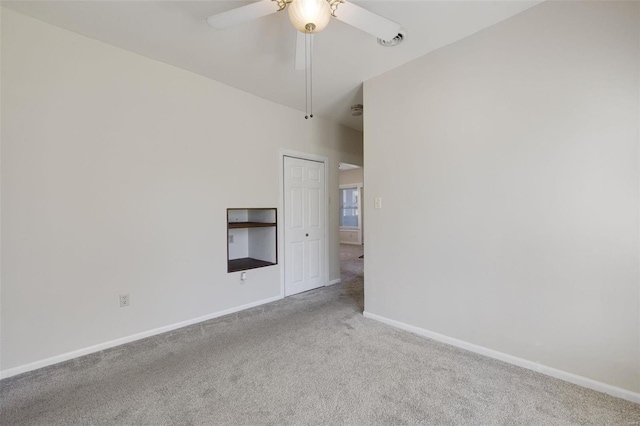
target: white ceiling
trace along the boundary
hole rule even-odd
[[[305,107],[304,71],[294,71],[295,31],[289,22],[286,12],[277,13],[245,24],[219,31],[210,28],[205,22],[208,16],[250,3],[246,1],[2,1],[2,6],[104,42],[186,69],[272,101],[303,111]],[[363,102],[362,82],[508,18],[539,3],[539,1],[353,1],[359,5],[401,24],[408,34],[404,44],[391,48],[378,45],[375,38],[335,19],[330,22],[329,26],[315,37],[314,65],[314,113],[362,131],[362,117],[350,116],[350,105]]]

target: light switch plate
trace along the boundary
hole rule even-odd
[[[374,200],[374,208],[377,209],[381,209],[382,207],[382,201],[381,197],[376,197]]]

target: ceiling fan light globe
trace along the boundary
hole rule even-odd
[[[290,21],[297,30],[301,32],[317,33],[323,30],[328,24],[331,17],[331,9],[327,0],[294,0],[288,7],[288,13]]]

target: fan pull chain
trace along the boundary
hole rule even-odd
[[[309,55],[308,49],[309,39],[309,32],[305,30],[305,119],[309,119],[309,113],[308,109],[309,105],[308,94],[308,73],[309,59],[308,61]]]
[[[309,58],[310,64],[309,68],[310,78],[310,113],[310,118],[313,118],[313,44],[314,36],[312,33],[310,36],[310,54]]]
[[[313,34],[308,29],[305,33],[305,115],[305,119],[313,118],[313,75],[312,71],[313,63]]]

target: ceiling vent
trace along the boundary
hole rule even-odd
[[[351,106],[351,115],[357,117],[362,116],[363,112],[363,105],[361,104],[356,104]]]
[[[400,30],[400,32],[394,37],[390,40],[383,40],[379,38],[377,39],[378,43],[379,44],[385,47],[393,47],[398,45],[402,43],[406,38],[406,33],[404,30]]]

